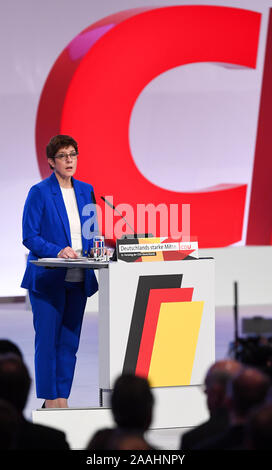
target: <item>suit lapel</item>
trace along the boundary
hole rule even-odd
[[[54,173],[53,172],[50,178],[51,188],[53,199],[60,217],[62,221],[68,242],[69,246],[71,246],[71,240],[70,227],[67,213],[62,194],[58,181]]]
[[[78,207],[79,214],[81,225],[82,248],[83,255],[86,254],[86,250],[88,250],[88,241],[83,237],[82,233],[82,229],[84,221],[82,216],[83,210],[84,205],[85,207],[86,202],[84,198],[84,194],[82,188],[82,184],[81,186],[80,181],[77,180],[72,177],[72,180],[76,198]]]

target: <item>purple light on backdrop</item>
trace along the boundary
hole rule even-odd
[[[68,47],[70,58],[74,61],[79,59],[84,56],[93,45],[106,33],[116,25],[114,24],[109,24],[102,26],[98,27],[90,31],[80,34],[75,38],[71,42]]]

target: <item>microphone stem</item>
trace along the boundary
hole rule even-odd
[[[115,206],[108,201],[102,196],[101,195],[101,199],[106,203],[115,211],[120,215],[132,231],[135,236],[136,234],[133,228],[132,227],[127,221],[121,213],[121,212],[117,210]]]

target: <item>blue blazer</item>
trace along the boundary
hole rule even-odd
[[[35,266],[28,261],[43,257],[47,258],[56,257],[60,250],[67,246],[71,246],[71,238],[69,222],[61,190],[57,179],[54,172],[52,175],[31,188],[25,203],[23,215],[23,243],[30,251],[28,256],[28,260],[21,287],[37,292],[52,296],[57,288],[63,286],[67,269],[65,268],[48,268]],[[76,198],[81,222],[81,227],[89,219],[95,213],[84,210],[88,215],[82,215],[83,206],[93,203],[93,187],[90,185],[72,178]],[[92,269],[85,269],[85,292],[87,296],[93,295],[98,289],[96,277]],[[82,236],[83,256],[86,256],[93,244],[93,238],[88,239]],[[95,235],[95,228],[93,224],[90,229],[94,230],[92,235]]]

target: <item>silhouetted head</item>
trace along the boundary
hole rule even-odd
[[[227,386],[230,380],[231,380],[242,370],[242,366],[240,362],[229,359],[216,361],[209,369],[206,375],[205,382],[205,392],[207,395],[207,405],[211,414],[213,414],[217,409],[226,407],[226,396]]]
[[[228,391],[230,403],[229,404],[231,410],[237,417],[246,418],[249,412],[255,407],[260,405],[265,402],[267,394],[271,384],[268,376],[259,370],[254,368],[247,367],[237,374],[229,385],[229,389]]]
[[[115,421],[119,427],[141,430],[143,432],[150,426],[152,419],[152,413],[154,400],[148,381],[144,378],[130,374],[124,374],[117,379],[114,386],[111,398],[112,411]]]
[[[5,354],[12,353],[17,355],[21,358],[19,359],[23,359],[23,355],[21,351],[17,345],[13,342],[7,339],[0,339],[0,355]]]

